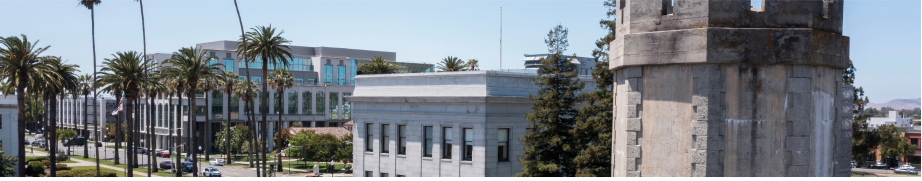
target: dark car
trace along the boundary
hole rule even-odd
[[[170,161],[162,161],[164,162],[160,162],[159,165],[160,169],[172,169],[172,162]]]
[[[23,144],[24,143],[26,145],[30,145],[30,142],[28,140],[24,140]]]
[[[44,148],[46,144],[46,141],[44,140],[39,140],[37,141],[33,141],[32,144],[33,147],[40,147]]]
[[[145,148],[136,148],[136,154],[145,154],[146,156],[147,152],[147,149]]]
[[[71,145],[81,146],[86,144],[86,139],[82,137],[78,137],[76,138],[72,138],[64,142],[64,146],[73,146]]]
[[[191,162],[181,162],[181,165],[180,165],[184,173],[185,172],[192,172],[193,170],[193,163]]]
[[[100,142],[95,142],[95,146],[97,147],[101,147],[104,145]]]

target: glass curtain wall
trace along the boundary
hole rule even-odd
[[[329,65],[324,65],[324,83],[327,85],[332,85],[333,83],[333,66]]]
[[[288,113],[289,115],[293,115],[297,114],[298,108],[297,110],[298,102],[298,95],[296,91],[291,91],[289,92],[288,105]]]
[[[158,104],[157,113],[157,127],[163,127],[163,106],[162,104]]]
[[[271,113],[274,114],[280,114],[283,112],[283,108],[279,106],[283,105],[282,99],[282,95],[281,95],[277,93],[272,93],[273,97],[272,102],[272,109],[274,109],[275,110]]]
[[[355,59],[350,59],[348,75],[347,85],[354,85],[354,79],[357,73],[357,60]]]
[[[324,93],[323,91],[319,91],[315,94],[316,96],[316,101],[315,105],[316,109],[316,114],[325,114],[325,104]]]
[[[307,115],[311,114],[312,111],[311,106],[312,103],[311,100],[312,95],[310,91],[305,91],[303,92],[302,93],[302,114]]]
[[[339,113],[337,108],[338,106],[338,93],[331,92],[330,94],[329,92],[329,107],[330,111],[329,118],[332,119],[340,119],[338,113]]]
[[[346,85],[346,81],[345,83],[346,77],[346,70],[345,66],[337,66],[337,85]]]
[[[231,95],[229,101],[229,113],[230,119],[239,119],[239,105],[240,101],[239,97]]]
[[[350,93],[343,93],[342,97],[343,103],[342,119],[351,119],[351,103],[348,99],[347,97],[353,95]]]
[[[224,95],[222,92],[218,91],[212,91],[212,102],[211,100],[212,108],[212,119],[223,119],[223,99]]]

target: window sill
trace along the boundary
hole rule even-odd
[[[371,151],[365,151],[365,153],[364,151],[365,155],[373,155],[373,152]]]
[[[389,156],[389,153],[385,152],[383,153],[379,153],[380,156]]]
[[[426,161],[432,161],[432,158],[430,157],[423,157],[422,159]]]
[[[397,154],[397,156],[396,154],[397,158],[406,158],[406,155],[404,154]]]
[[[439,159],[443,162],[447,162],[451,163],[452,161],[452,159],[448,159],[442,158],[444,159]]]

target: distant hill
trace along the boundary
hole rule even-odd
[[[870,103],[865,107],[870,108],[876,108],[889,107],[893,108],[897,110],[904,109],[910,109],[919,108],[922,104],[922,98],[918,98],[916,99],[895,99],[885,103]]]

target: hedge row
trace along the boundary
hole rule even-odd
[[[57,171],[56,174],[57,177],[96,177],[96,170],[94,169],[83,169],[79,170],[65,170]],[[100,171],[100,175],[103,177],[115,177],[118,175],[114,172],[110,171]]]

